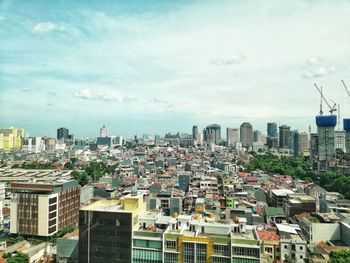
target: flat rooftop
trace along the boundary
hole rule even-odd
[[[100,200],[95,202],[80,208],[81,211],[92,211],[111,212],[119,212],[124,211],[123,208],[123,206],[121,205],[119,200]]]

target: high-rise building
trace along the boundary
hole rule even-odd
[[[345,139],[346,131],[335,131],[335,149],[339,149],[343,150],[344,153],[346,150]]]
[[[107,127],[104,125],[102,125],[104,126],[100,128],[100,137],[108,137],[109,136],[109,132]]]
[[[290,132],[290,144],[289,144],[294,156],[296,156],[298,155],[300,151],[299,147],[300,135],[298,131],[296,130]]]
[[[278,138],[276,137],[267,137],[267,145],[270,150],[272,148],[277,149],[279,145],[278,144]]]
[[[138,228],[139,220],[140,215],[146,211],[146,204],[143,195],[127,195],[118,200],[101,200],[81,208],[79,215],[79,262],[84,263],[88,263],[103,262],[107,263],[122,262],[132,262],[132,246],[133,230]]]
[[[262,134],[260,130],[254,130],[253,133],[253,142],[257,142],[265,144],[266,142],[266,136]]]
[[[192,138],[196,140],[198,139],[198,128],[195,124],[192,128]]]
[[[350,164],[350,119],[344,119],[343,122],[345,133],[345,150],[346,154],[345,156],[349,166]]]
[[[327,171],[329,166],[330,162],[334,161],[335,155],[335,127],[337,123],[337,117],[334,115],[327,116],[316,116],[316,120],[318,139],[318,171]]]
[[[279,147],[282,148],[290,148],[290,134],[291,136],[290,130],[290,126],[284,125],[283,125],[279,127]]]
[[[253,128],[251,124],[247,122],[245,122],[241,124],[240,129],[240,141],[242,142],[242,146],[245,147],[252,147],[253,143]]]
[[[204,140],[209,144],[219,144],[221,140],[221,129],[220,125],[216,124],[212,124],[207,126],[204,131]]]
[[[226,133],[226,138],[228,147],[229,146],[235,146],[238,141],[239,143],[240,138],[239,137],[239,129],[237,128],[227,128]]]
[[[69,139],[69,130],[66,128],[62,127],[58,129],[57,130],[57,140],[65,140]]]
[[[0,149],[7,151],[12,150],[17,150],[21,149],[22,145],[22,138],[24,138],[24,131],[25,130],[16,128],[10,127],[12,128],[6,128],[0,129]]]
[[[52,151],[56,149],[57,140],[54,138],[45,138],[44,140],[45,146],[45,150],[48,151]]]
[[[277,128],[277,123],[273,122],[269,122],[271,123],[267,123],[267,137],[273,138],[278,137]]]
[[[19,183],[11,182],[10,189],[12,194],[10,216],[11,216],[10,233],[13,234],[39,236],[51,236],[69,226],[78,222],[79,209],[80,205],[80,187],[77,181],[72,180],[70,181],[59,181],[48,183]]]
[[[40,137],[27,137],[22,139],[22,150],[29,152],[36,153],[43,151],[45,148],[45,146],[44,139]]]
[[[309,153],[310,149],[309,140],[309,136],[307,132],[300,132],[299,137],[299,154],[300,154],[304,155]]]

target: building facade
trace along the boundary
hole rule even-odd
[[[240,129],[240,138],[243,147],[252,147],[253,141],[253,128],[251,124],[247,122],[245,122],[241,124]]]
[[[235,146],[237,142],[239,142],[240,139],[239,134],[239,129],[237,128],[227,128],[226,131],[226,137],[227,145],[230,146]]]
[[[219,144],[221,140],[221,129],[220,125],[216,124],[212,124],[212,125],[207,126],[205,130],[204,131],[204,140],[209,144]]]
[[[11,183],[10,188],[12,194],[11,205],[11,218],[10,233],[13,234],[39,236],[51,236],[63,229],[78,222],[80,202],[80,187],[77,181],[72,180],[70,181],[60,181],[49,183]]]
[[[290,138],[291,134],[290,130],[290,126],[284,125],[283,125],[279,127],[279,147],[282,148],[290,148]]]

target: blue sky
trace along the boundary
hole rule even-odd
[[[350,1],[157,1],[11,1],[1,0],[0,5],[0,126],[24,127],[31,135],[54,135],[57,127],[66,126],[76,135],[97,136],[100,126],[106,124],[112,133],[129,137],[134,134],[153,133],[163,134],[169,131],[190,132],[192,125],[197,124],[201,128],[210,123],[219,123],[224,127],[237,127],[245,120],[251,121],[254,127],[266,131],[266,121],[290,124],[294,129],[306,130],[318,112],[319,98],[313,86],[314,81],[323,86],[326,95],[341,105],[343,116],[350,116],[350,100],[342,88],[340,80],[344,79],[350,87]]]

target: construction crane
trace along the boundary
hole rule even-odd
[[[329,111],[332,115],[336,110],[337,112],[337,104],[333,101],[331,101],[335,104],[332,106],[330,105],[328,101],[323,94],[322,87],[321,85],[321,88],[318,87],[316,83],[314,83],[315,86],[319,93],[320,93],[321,97],[320,111],[320,115],[322,115],[323,111],[322,110],[322,99],[323,99],[329,108]]]
[[[345,80],[341,80],[344,87],[346,91],[350,98],[350,92],[344,81]]]

